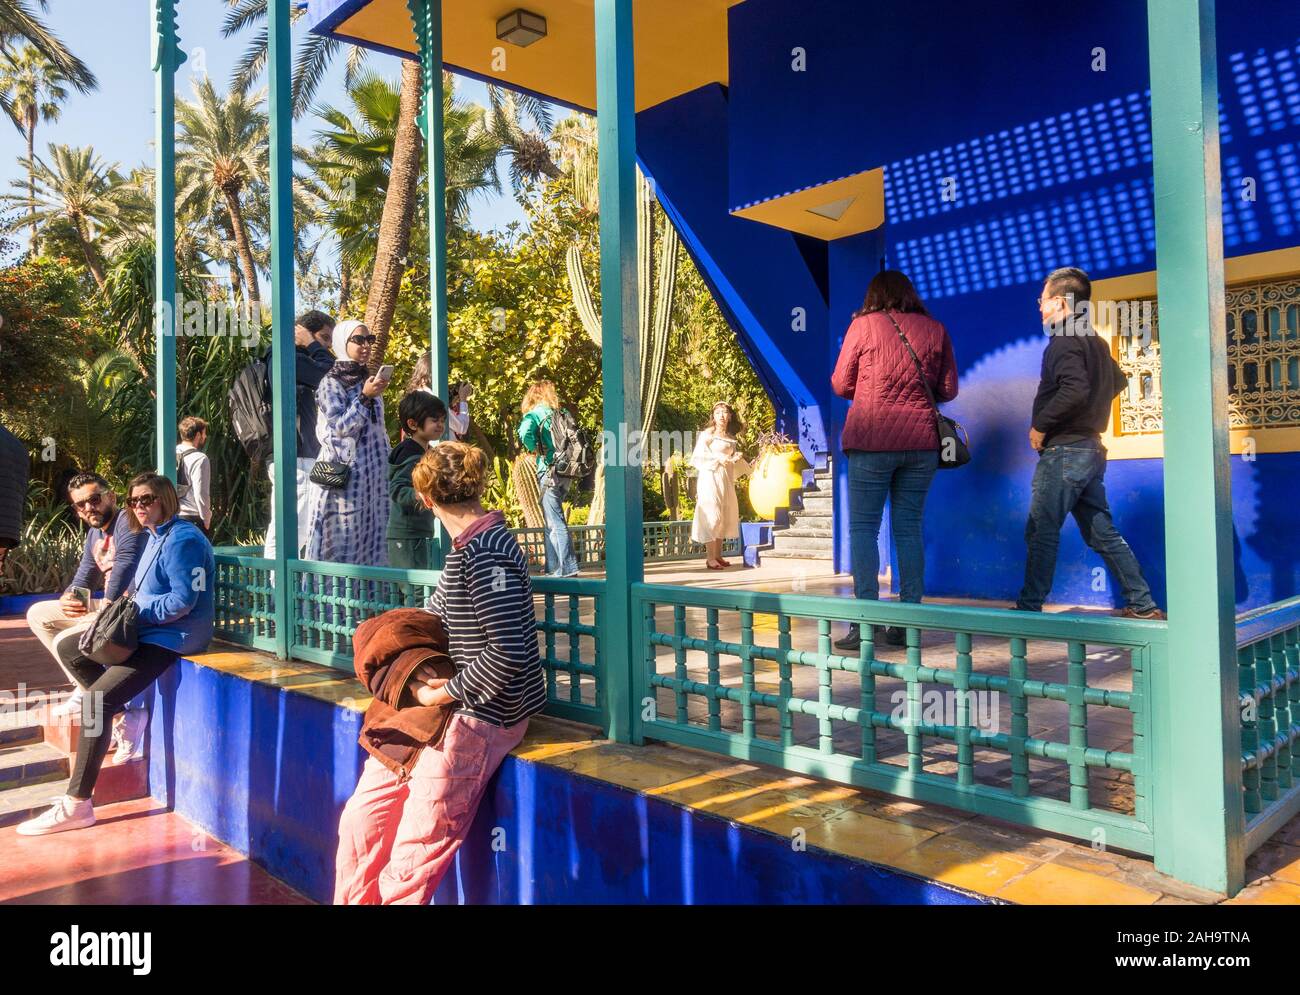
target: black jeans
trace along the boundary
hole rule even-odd
[[[1056,565],[1060,531],[1067,517],[1073,514],[1085,542],[1101,556],[1114,579],[1119,583],[1126,605],[1142,612],[1157,607],[1133,551],[1114,526],[1105,491],[1106,450],[1099,441],[1084,440],[1063,445],[1052,445],[1041,452],[1033,479],[1030,511],[1025,532],[1027,555],[1024,584],[1016,606],[1023,610],[1040,611],[1052,585]]]
[[[82,724],[75,764],[68,792],[71,797],[81,800],[90,798],[111,741],[111,725],[113,717],[124,709],[127,703],[149,687],[180,658],[178,653],[155,645],[141,643],[133,655],[121,664],[107,667],[79,655],[65,663],[84,692]]]

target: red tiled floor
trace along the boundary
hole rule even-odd
[[[310,902],[230,848],[223,845],[149,798],[98,808],[99,821],[93,828],[47,837],[18,837],[14,828],[0,829],[0,904],[306,904]]]
[[[16,691],[21,683],[28,691],[41,691],[70,688],[71,684],[59,666],[31,632],[23,616],[0,617],[0,691]]]

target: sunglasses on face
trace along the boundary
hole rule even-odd
[[[349,338],[349,343],[359,345],[372,345],[377,341],[377,337],[373,334],[355,335]]]
[[[157,497],[152,494],[143,495],[130,497],[127,502],[132,508],[143,509],[151,507],[156,501]]]
[[[86,510],[90,508],[99,508],[103,499],[102,493],[96,493],[87,498],[72,503],[77,510]]]

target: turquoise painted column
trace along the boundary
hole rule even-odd
[[[1164,496],[1169,623],[1167,653],[1155,659],[1149,692],[1153,697],[1152,777],[1156,867],[1167,874],[1214,890],[1234,892],[1244,885],[1240,751],[1236,722],[1236,670],[1223,251],[1214,0],[1148,0],[1148,13],[1164,432]]]
[[[294,585],[287,562],[297,558],[296,462],[296,385],[294,329],[293,149],[291,97],[291,55],[290,0],[268,0],[268,61],[270,153],[272,371],[274,471],[274,517],[277,540],[275,563],[277,595],[275,602],[276,654],[288,659],[292,645],[294,599],[288,595]]]
[[[443,50],[442,0],[406,0],[418,44],[422,74],[422,106],[418,122],[425,141],[429,228],[431,385],[438,397],[448,401],[448,373],[449,369],[446,280],[447,264],[447,245],[444,108],[442,78]],[[440,570],[445,552],[446,537],[440,523],[436,523],[436,562],[432,565]]]
[[[175,480],[175,445],[177,440],[176,315],[178,308],[176,297],[175,234],[175,73],[186,57],[177,43],[177,0],[154,0],[154,27],[152,41],[152,67],[155,77],[155,266],[154,292],[156,348],[155,459],[157,471]]]
[[[634,439],[640,430],[636,209],[633,0],[595,0],[599,169],[604,429],[613,440]],[[642,471],[617,444],[605,448],[613,454],[605,469],[606,503],[606,602],[601,633],[610,737],[620,742],[639,741],[635,717],[641,706],[631,690],[640,684],[633,671],[643,658],[642,648],[634,643],[640,624],[632,618],[629,586],[643,580]]]

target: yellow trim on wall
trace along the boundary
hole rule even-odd
[[[1300,274],[1300,246],[1283,249],[1225,258],[1225,285],[1231,285],[1272,280]],[[1251,443],[1255,453],[1300,452],[1300,427],[1238,428],[1229,430],[1230,452],[1236,456],[1247,451]],[[1111,459],[1140,459],[1163,458],[1163,432],[1137,435],[1116,435],[1114,430],[1119,420],[1119,400],[1116,399],[1110,424],[1101,437]],[[1157,270],[1094,281],[1091,296],[1094,301],[1119,301],[1149,299],[1157,297]],[[1095,325],[1098,333],[1113,347],[1114,329],[1103,319],[1114,314],[1113,310],[1102,310]]]
[[[884,169],[876,168],[732,212],[734,216],[756,221],[825,240],[832,240],[872,230],[881,226],[885,219],[884,188]]]
[[[444,4],[444,60],[452,66],[594,111],[596,102],[595,79],[594,0],[458,0]],[[636,108],[642,110],[713,82],[725,84],[729,81],[727,10],[744,0],[635,0],[634,9]],[[416,44],[405,0],[373,0],[339,25],[336,32],[414,54]],[[519,7],[547,18],[548,36],[524,48],[496,39],[497,20]]]

